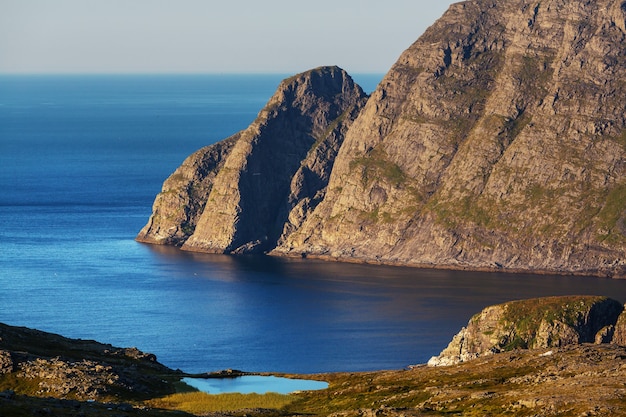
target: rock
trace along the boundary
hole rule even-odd
[[[269,250],[295,230],[323,198],[335,157],[341,145],[346,131],[366,101],[367,96],[344,71],[336,67],[321,67],[284,80],[250,127],[225,141],[204,149],[191,156],[165,183],[162,191],[155,201],[152,217],[136,239],[143,242],[182,245],[184,250],[213,252],[242,253],[261,252]]]
[[[10,352],[5,350],[0,350],[0,375],[12,372],[14,367],[12,358]]]
[[[170,369],[157,362],[155,355],[142,352],[136,348],[119,348],[89,340],[71,339],[62,336],[26,328],[9,326],[0,322],[0,385],[9,384],[21,395],[32,396],[48,396],[59,398],[82,400],[99,400],[120,396],[136,400],[169,394],[176,391],[170,381],[176,381],[182,378],[181,373]]]
[[[470,319],[468,325],[461,330],[439,356],[429,359],[428,366],[447,366],[471,360],[483,356],[519,349],[531,349],[559,347],[584,343],[612,343],[610,328],[615,325],[624,308],[619,302],[605,297],[589,296],[568,296],[564,297],[551,297],[516,301],[488,307]]]
[[[626,346],[626,311],[624,311],[619,317],[614,327],[613,333],[612,342],[619,345]]]
[[[164,182],[161,193],[157,196],[153,205],[153,212],[148,222],[136,237],[137,241],[148,243],[181,246],[193,233],[212,189],[215,177],[223,165],[227,157],[240,135],[236,134],[228,139],[201,149],[187,158],[179,168]]]
[[[524,0],[508,1],[479,0],[456,3],[402,55],[384,78],[349,131],[335,163],[325,199],[277,252],[318,254],[339,253],[341,258],[436,267],[543,271],[622,276],[626,275],[626,131],[626,83],[625,32],[613,22],[623,22],[623,11],[617,1],[578,2],[544,1],[533,7]]]
[[[531,4],[524,0],[469,0],[451,5],[447,12],[401,55],[363,107],[364,93],[338,68],[320,68],[286,80],[249,128],[215,148],[209,165],[193,162],[204,158],[198,154],[168,180],[153,209],[153,216],[137,240],[179,245],[188,250],[237,253],[264,252],[280,255],[446,268],[585,274],[616,277],[626,277],[626,96],[625,10],[621,0],[601,0],[590,2],[551,0]]]

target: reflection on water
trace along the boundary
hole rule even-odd
[[[327,262],[317,260],[273,258],[261,256],[235,256],[186,253],[170,247],[147,246],[170,277],[174,274],[204,296],[211,311],[211,320],[199,314],[199,321],[211,322],[215,342],[208,353],[215,359],[217,351],[234,358],[206,371],[229,367],[249,370],[313,372],[399,368],[414,363],[422,363],[445,347],[451,338],[471,316],[488,305],[517,299],[556,295],[585,294],[607,295],[622,301],[626,301],[626,282],[594,278],[436,270]],[[253,361],[249,366],[239,364],[247,360]],[[217,340],[225,341],[224,345],[218,345]]]
[[[1,264],[11,279],[4,280],[0,306],[0,321],[31,327],[84,339],[94,339],[120,346],[134,346],[157,355],[160,362],[189,373],[208,372],[230,368],[253,372],[310,373],[396,369],[425,361],[440,352],[472,315],[489,305],[522,298],[574,294],[606,295],[626,302],[626,281],[593,278],[451,271],[325,262],[320,260],[218,255],[183,252],[175,248],[140,244],[125,238],[95,241],[85,240],[68,243],[58,254],[49,248],[30,263],[28,273],[8,262]],[[34,252],[22,252],[32,257]]]
[[[264,394],[269,392],[283,394],[287,394],[298,391],[320,390],[328,388],[328,382],[299,379],[293,379],[270,376],[260,376],[252,375],[233,378],[211,378],[207,379],[191,378],[184,378],[183,382],[201,391],[212,394],[233,393],[247,394],[251,393]]]

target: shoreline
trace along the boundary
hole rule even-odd
[[[568,277],[584,277],[605,279],[626,280],[626,272],[620,273],[614,271],[594,270],[586,270],[576,271],[560,269],[537,269],[509,268],[502,265],[484,266],[475,266],[467,264],[457,264],[445,263],[439,264],[386,260],[374,258],[362,258],[350,256],[337,256],[320,254],[304,253],[299,254],[273,250],[265,253],[245,254],[236,254],[220,251],[189,247],[184,249],[180,246],[163,243],[137,236],[133,239],[139,243],[154,246],[168,247],[183,252],[239,257],[244,256],[265,256],[274,258],[297,259],[309,259],[340,263],[386,266],[393,267],[402,267],[429,270],[441,270],[492,273],[502,273],[516,275],[521,275],[525,274],[542,276],[549,275]]]

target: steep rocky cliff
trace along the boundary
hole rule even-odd
[[[143,242],[182,245],[185,250],[241,253],[266,251],[275,247],[278,242],[299,226],[308,213],[323,199],[334,161],[348,128],[366,101],[367,96],[344,71],[336,67],[322,67],[285,79],[253,123],[245,130],[224,141],[200,150],[191,156],[166,181],[154,204],[153,214],[137,239]]]
[[[621,1],[512,1],[474,0],[455,4],[400,57],[373,95],[349,131],[336,162],[325,199],[299,230],[276,251],[282,253],[306,253],[333,257],[452,267],[516,269],[626,275],[626,100],[625,2]]]
[[[626,335],[621,323],[626,317],[623,306],[617,301],[604,297],[580,296],[542,298],[516,301],[488,307],[471,318],[467,325],[457,334],[439,356],[432,358],[428,364],[432,366],[445,366],[467,361],[482,356],[519,349],[556,348],[574,344],[589,343],[613,343],[622,344]]]
[[[157,195],[153,207],[153,212],[147,224],[139,233],[137,240],[147,243],[164,244],[179,246],[183,244],[193,233],[213,186],[213,182],[230,151],[241,134],[237,134],[229,138],[210,146],[201,149],[187,158],[179,168],[164,182],[161,193]]]
[[[206,202],[198,198],[194,207],[184,203],[195,181],[196,174],[183,175],[171,196],[160,195],[151,220],[139,240],[183,245],[184,249],[222,252],[269,251],[274,254],[456,268],[522,270],[626,276],[626,100],[626,2],[619,0],[582,1],[472,0],[455,4],[398,59],[361,111],[362,93],[339,69],[319,69],[285,81],[251,127],[241,133],[231,146],[224,144],[224,157],[215,167],[203,192],[212,188],[200,219],[192,220]],[[172,207],[182,203],[179,213],[157,218],[165,203]]]

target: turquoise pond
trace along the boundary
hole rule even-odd
[[[328,388],[328,382],[310,380],[285,378],[281,377],[249,375],[235,378],[211,378],[207,379],[195,378],[184,378],[183,382],[201,391],[212,394],[233,393],[239,393],[244,394],[255,393],[262,394],[270,392],[282,394],[287,394],[298,391],[319,390]]]

